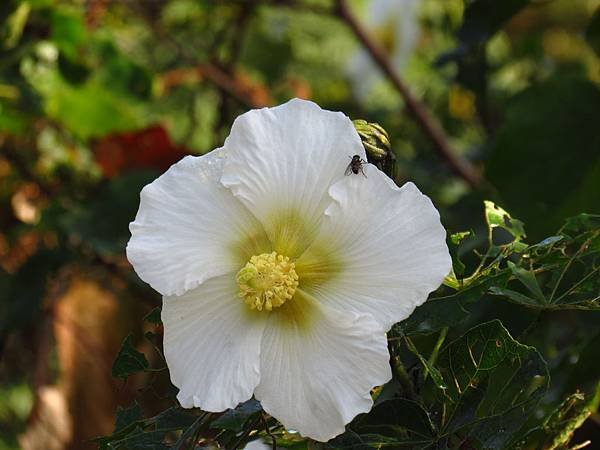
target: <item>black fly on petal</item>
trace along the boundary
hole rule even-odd
[[[351,161],[348,165],[345,171],[346,176],[350,175],[351,173],[356,174],[362,173],[365,178],[367,178],[362,166],[368,162],[364,160],[358,155],[354,155],[351,159]]]

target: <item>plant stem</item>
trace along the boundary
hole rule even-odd
[[[435,345],[429,358],[428,362],[430,366],[434,366],[438,356],[441,348],[447,336],[448,330],[448,326],[442,328],[439,335]],[[424,377],[425,381],[430,372],[425,372]]]
[[[346,23],[380,68],[403,98],[408,111],[423,131],[432,141],[437,152],[446,162],[455,174],[464,179],[471,187],[475,188],[481,184],[481,176],[472,164],[467,160],[455,154],[451,148],[446,135],[444,131],[428,110],[426,106],[416,98],[392,66],[386,54],[371,38],[349,9],[345,0],[337,0],[337,15]]]

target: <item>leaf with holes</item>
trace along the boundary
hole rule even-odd
[[[438,407],[441,418],[439,442],[452,448],[469,445],[475,448],[504,448],[519,429],[547,388],[549,380],[546,364],[535,348],[523,345],[512,338],[500,321],[492,321],[475,327],[441,351],[437,366],[445,380],[448,389],[437,391]]]

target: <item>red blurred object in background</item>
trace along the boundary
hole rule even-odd
[[[138,131],[108,135],[95,143],[94,148],[95,158],[102,170],[104,176],[108,178],[114,177],[125,171],[133,169],[155,169],[163,171],[183,157],[190,154],[189,150],[172,142],[165,128],[161,125],[155,125]]]

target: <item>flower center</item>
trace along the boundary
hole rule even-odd
[[[236,279],[240,289],[239,295],[251,309],[271,311],[275,307],[279,307],[292,298],[298,285],[298,276],[295,270],[295,264],[287,257],[274,252],[252,256],[250,260],[237,274]]]

